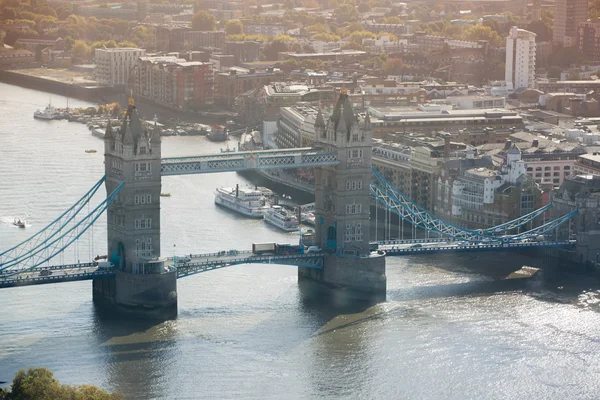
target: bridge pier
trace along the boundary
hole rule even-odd
[[[96,305],[107,312],[144,319],[154,319],[161,320],[172,319],[177,316],[177,271],[170,271],[165,273],[133,274],[117,270],[116,276],[110,278],[93,280],[93,300]]]
[[[323,270],[299,267],[298,270],[298,279],[314,281],[329,289],[338,289],[350,292],[355,297],[376,298],[384,300],[386,293],[385,256],[374,253],[367,257],[361,257],[330,255],[325,255]]]

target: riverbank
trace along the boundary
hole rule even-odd
[[[99,84],[84,73],[64,69],[30,68],[31,69],[9,70],[0,70],[0,81],[9,84],[78,99],[91,102],[98,102],[107,97],[114,95],[118,93],[118,89],[101,85]]]
[[[97,103],[104,103],[117,102],[124,107],[128,104],[129,94],[121,87],[109,87],[100,84],[91,77],[89,73],[74,71],[67,69],[37,68],[28,68],[24,69],[0,70],[0,82],[31,89]],[[135,98],[136,102],[142,104],[141,113],[143,118],[152,119],[155,114],[161,119],[169,119],[190,122],[198,122],[208,124],[224,124],[238,114],[223,110],[217,111],[213,110],[197,111],[178,109],[157,103],[151,100],[143,98]]]

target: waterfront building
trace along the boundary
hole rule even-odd
[[[266,70],[247,69],[239,67],[233,67],[226,72],[214,73],[214,103],[233,106],[237,97],[245,92],[259,88],[273,81],[280,81],[283,77],[283,73],[279,69],[269,68]]]
[[[30,64],[35,62],[35,56],[33,52],[23,49],[4,49],[0,47],[0,66],[14,66]]]
[[[55,49],[63,49],[64,44],[64,40],[59,37],[41,36],[31,36],[28,35],[24,36],[18,36],[15,42],[15,45],[32,52],[35,54],[38,48],[42,49],[48,47]]]
[[[188,109],[213,102],[213,75],[210,63],[191,62],[172,56],[150,56],[141,57],[133,71],[133,90],[136,95],[149,99],[163,105],[180,109]]]
[[[535,42],[536,34],[513,26],[506,40],[506,51],[505,78],[506,82],[512,84],[513,89],[526,88],[533,88],[535,83],[536,49],[536,44]]]
[[[137,48],[96,48],[94,56],[95,64],[94,75],[97,81],[102,84],[110,86],[122,86],[128,84],[130,71],[134,68],[137,63],[139,58],[145,55],[145,50]]]
[[[565,47],[577,46],[577,37],[579,24],[587,20],[588,10],[588,0],[555,0],[554,9],[553,42],[562,44]]]

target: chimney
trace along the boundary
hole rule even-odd
[[[511,140],[507,140],[505,144],[505,145],[504,149],[507,150],[511,148],[512,146],[512,142]]]
[[[532,147],[536,147],[536,149],[539,145],[539,141],[536,139],[535,138],[532,142]]]

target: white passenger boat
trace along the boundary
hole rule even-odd
[[[293,213],[278,205],[274,205],[264,213],[264,217],[265,221],[281,229],[289,232],[298,230],[299,225],[297,217]]]
[[[58,118],[60,115],[59,111],[50,103],[49,103],[47,107],[42,111],[38,109],[34,113],[34,118],[38,119],[51,120]]]
[[[229,209],[250,217],[261,218],[269,207],[262,191],[249,188],[240,188],[237,184],[235,188],[218,188],[215,193],[215,204],[223,206]]]

